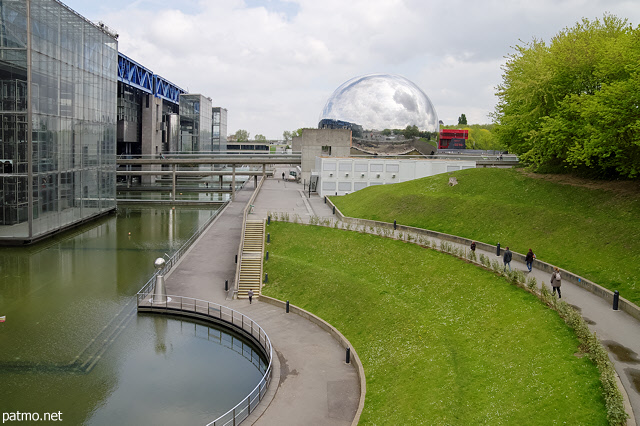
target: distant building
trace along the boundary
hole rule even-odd
[[[220,107],[212,107],[212,150],[215,152],[222,152],[227,150],[227,109]]]
[[[211,99],[199,94],[182,94],[180,97],[180,131],[178,151],[183,153],[212,152],[212,140],[211,136],[212,128],[212,113]]]
[[[115,161],[116,157],[116,110],[118,51],[117,36],[103,26],[95,25],[57,1],[38,2],[6,1],[0,3],[0,84],[2,91],[0,110],[0,162],[3,166],[0,175],[0,242],[19,243],[32,242],[79,223],[116,209]]]
[[[466,149],[466,142],[468,139],[468,130],[450,129],[441,129],[440,132],[438,149]]]

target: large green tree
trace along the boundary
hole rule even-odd
[[[507,57],[502,82],[498,87],[497,95],[499,99],[494,115],[496,137],[512,151],[541,170],[570,169],[610,178],[615,177],[640,177],[640,91],[640,29],[633,29],[625,20],[606,14],[602,19],[592,21],[585,19],[570,28],[566,28],[553,37],[548,46],[542,41],[535,39],[527,44],[515,47],[515,52]]]
[[[466,115],[463,113],[458,119],[458,125],[468,125]]]
[[[266,136],[265,136],[261,134],[258,134],[254,136],[254,140],[257,141],[265,141],[267,140]]]

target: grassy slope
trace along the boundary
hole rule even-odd
[[[549,424],[553,422],[575,424],[606,424],[606,417],[597,370],[589,360],[574,356],[578,341],[556,313],[547,309],[532,295],[507,283],[492,273],[441,253],[413,245],[369,235],[324,228],[273,222],[268,229],[271,234],[270,260],[264,264],[271,282],[263,289],[265,294],[293,303],[318,315],[336,327],[351,341],[363,362],[367,381],[367,396],[361,424]]]
[[[640,305],[640,201],[635,197],[618,195],[612,192],[559,184],[531,178],[511,169],[471,169],[453,173],[459,184],[452,187],[448,186],[449,173],[397,184],[371,187],[343,197],[330,197],[336,206],[347,216],[392,222],[454,234],[492,244],[499,243],[523,254],[531,247],[538,258],[584,276],[612,290],[619,290],[622,296]]]

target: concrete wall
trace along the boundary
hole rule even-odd
[[[294,152],[301,152],[301,159],[302,179],[309,183],[311,172],[315,166],[315,158],[323,155],[329,157],[348,157],[350,153],[351,141],[351,131],[347,129],[304,129],[301,137],[294,137],[292,140],[292,148]],[[330,153],[322,150],[323,147],[330,147]]]
[[[381,156],[377,158],[337,158],[320,156],[315,159],[314,170],[319,176],[317,191],[320,196],[343,195],[362,189],[369,186],[397,183],[448,172],[476,167],[475,161],[471,160],[419,159],[386,159]]]
[[[143,95],[142,110],[142,121],[141,150],[143,156],[158,155],[162,152],[162,99],[149,94]],[[156,176],[150,176],[142,175],[142,184],[151,184],[155,183]],[[142,167],[142,170],[160,170],[160,165],[147,165]],[[145,95],[149,98],[148,107],[145,99]]]

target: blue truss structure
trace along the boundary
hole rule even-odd
[[[118,52],[118,80],[128,85],[139,89],[145,92],[173,103],[179,104],[179,95],[187,92],[171,82],[156,74],[147,68],[134,61],[122,53]]]
[[[154,96],[164,99],[175,104],[179,104],[179,98],[180,94],[188,93],[176,85],[172,83],[160,76],[154,73]]]
[[[126,84],[139,89],[147,93],[153,94],[153,72],[119,52],[118,55],[118,80]]]

